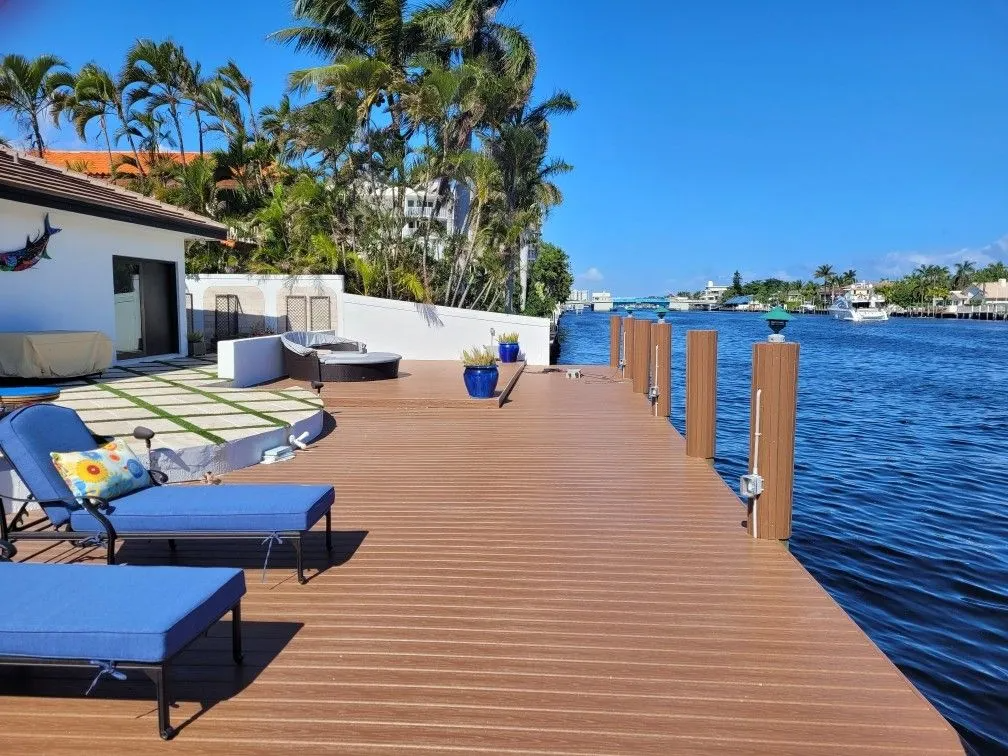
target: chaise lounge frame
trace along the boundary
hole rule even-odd
[[[281,540],[289,540],[295,549],[297,581],[302,585],[308,583],[304,573],[302,531],[282,531],[268,533],[261,531],[172,531],[119,533],[101,511],[110,507],[107,500],[97,497],[77,497],[76,502],[91,515],[103,529],[102,533],[72,531],[68,522],[61,526],[52,526],[45,517],[25,522],[28,507],[33,504],[43,507],[48,504],[66,506],[63,500],[41,501],[32,496],[22,498],[0,495],[0,540],[12,543],[19,540],[32,541],[68,541],[83,545],[92,543],[105,545],[107,565],[116,565],[116,542],[135,539],[168,541],[169,550],[175,552],[177,540],[245,540],[277,537]],[[332,551],[331,524],[331,508],[325,510],[325,545],[327,553]],[[167,477],[161,471],[149,470],[155,485],[167,485]],[[4,504],[5,500],[19,506],[8,520]]]
[[[302,586],[308,582],[304,570],[302,538],[307,531],[166,531],[118,532],[103,511],[110,508],[109,500],[98,497],[74,497],[74,501],[94,518],[101,528],[101,532],[72,530],[69,520],[61,525],[54,525],[47,516],[27,522],[28,507],[34,504],[44,509],[47,505],[65,507],[68,502],[63,499],[39,499],[32,494],[25,498],[19,498],[12,495],[0,496],[0,541],[69,541],[79,545],[105,545],[107,564],[116,565],[116,542],[136,539],[151,540],[166,540],[171,551],[176,551],[176,540],[244,540],[270,538],[290,541],[295,550],[297,580]],[[327,554],[332,550],[332,518],[330,505],[325,511],[325,545]],[[151,468],[148,472],[154,486],[169,486],[168,476],[161,471]],[[149,440],[155,434],[138,427],[135,436]],[[90,433],[97,446],[110,439]],[[5,501],[17,507],[8,520]]]
[[[116,662],[116,669],[127,671],[140,671],[155,684],[157,698],[159,736],[166,741],[172,739],[176,733],[170,722],[170,691],[168,671],[171,662],[193,644],[189,643],[170,658],[158,663],[132,662]],[[0,656],[0,666],[33,666],[71,668],[94,668],[93,661],[82,659],[67,660],[38,657],[20,657]],[[230,612],[232,619],[232,658],[237,665],[242,665],[243,659],[241,624],[241,600],[217,618],[213,624],[221,620]],[[12,543],[4,539],[0,539],[0,561],[9,561],[16,551]]]

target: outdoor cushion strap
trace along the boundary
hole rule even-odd
[[[274,543],[282,545],[283,541],[278,532],[272,532],[269,536],[262,541],[262,545],[267,545],[267,550],[264,562],[262,578],[262,583],[266,583],[266,574],[272,546]]]
[[[84,695],[89,695],[96,686],[102,677],[107,676],[116,680],[124,681],[127,675],[116,668],[115,662],[111,661],[90,660],[89,664],[96,666],[98,671]]]

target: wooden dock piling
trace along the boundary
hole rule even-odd
[[[656,403],[656,417],[667,418],[671,415],[671,394],[672,390],[671,375],[671,342],[672,328],[670,323],[664,322],[655,322],[650,324],[650,347],[652,383],[658,388],[658,395]]]
[[[709,460],[714,459],[716,452],[717,360],[717,330],[690,330],[687,334],[686,363],[686,455]]]
[[[624,363],[623,376],[624,379],[632,379],[635,359],[635,321],[631,315],[622,318]]]
[[[788,540],[791,534],[799,345],[793,342],[781,343],[764,343],[754,344],[751,396],[749,472],[753,470],[755,461],[758,472],[763,478],[763,493],[749,502],[748,531],[760,539]],[[756,429],[757,405],[759,413],[758,455]]]
[[[649,385],[651,356],[650,321],[639,319],[634,321],[634,346],[633,391],[639,394],[646,394]]]
[[[619,367],[621,343],[622,319],[616,315],[610,317],[610,367],[615,369]]]

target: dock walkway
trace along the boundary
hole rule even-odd
[[[860,753],[917,755],[963,753],[958,735],[780,544],[750,540],[741,524],[746,510],[706,463],[685,457],[683,441],[668,423],[649,416],[636,396],[606,369],[588,368],[580,382],[529,367],[500,411],[379,407],[332,408],[335,428],[294,461],[228,475],[234,481],[334,482],[338,552],[304,587],[295,583],[286,549],[274,548],[265,584],[261,583],[263,548],[179,542],[180,564],[239,564],[247,568],[246,665],[240,672],[231,665],[226,625],[190,651],[175,672],[176,723],[188,722],[171,744],[157,741],[152,691],[146,682],[102,682],[94,696],[83,698],[89,674],[36,670],[16,679],[0,670],[0,719],[4,753],[117,753],[232,754],[321,753],[766,754],[806,756]],[[124,545],[122,559],[134,564],[167,562],[164,543]],[[80,559],[83,552],[62,546],[35,559]],[[306,563],[316,567],[324,558],[321,535],[306,550]]]

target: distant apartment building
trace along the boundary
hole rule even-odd
[[[698,298],[701,303],[706,304],[717,304],[728,289],[728,286],[716,285],[713,281],[709,280],[704,290]]]
[[[415,188],[385,187],[372,192],[372,196],[379,195],[383,206],[390,207],[401,198],[403,210],[406,220],[402,232],[404,238],[416,237],[430,230],[431,238],[429,252],[436,260],[444,256],[444,236],[455,234],[464,228],[471,201],[471,194],[467,185],[457,182],[451,182],[447,196],[439,203],[437,180]]]
[[[593,292],[591,296],[594,311],[599,312],[607,312],[613,310],[613,298],[611,293],[607,291],[601,291],[597,292]]]

